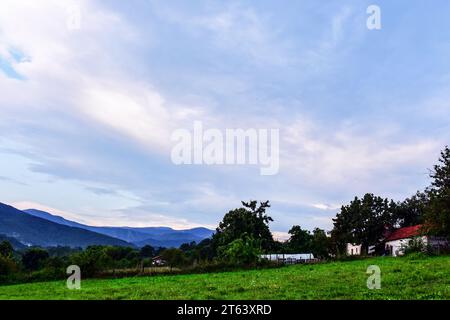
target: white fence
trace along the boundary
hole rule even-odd
[[[287,264],[292,264],[308,262],[313,262],[317,261],[317,260],[312,253],[307,253],[303,254],[271,254],[261,255],[261,258],[264,259],[271,261],[281,262]]]

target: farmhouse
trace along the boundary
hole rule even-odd
[[[412,239],[420,236],[420,229],[421,225],[414,226],[406,227],[398,229],[393,232],[386,238],[385,247],[386,252],[390,255],[395,256],[403,255],[403,250],[409,243]],[[426,237],[422,237],[422,241],[426,242]]]
[[[448,242],[446,239],[432,236],[423,235],[422,229],[422,225],[416,225],[414,226],[406,227],[398,229],[393,232],[386,238],[385,243],[385,249],[388,254],[394,256],[399,256],[404,254],[404,249],[409,245],[410,241],[414,239],[418,239],[422,240],[423,244],[439,250],[441,248],[448,246]]]

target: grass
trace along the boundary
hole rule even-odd
[[[118,279],[94,280],[82,280],[82,290],[68,290],[64,281],[59,281],[16,285],[0,287],[0,299],[102,299],[160,299],[165,300],[190,299],[360,299],[450,299],[450,256],[403,258],[381,257],[352,261],[327,263],[311,265],[301,265],[287,266],[282,268],[218,273],[146,277],[133,277]],[[366,285],[367,277],[366,270],[369,265],[378,265],[381,270],[381,290],[369,290]]]

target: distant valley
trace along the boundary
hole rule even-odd
[[[181,244],[194,241],[199,242],[207,238],[211,237],[214,231],[209,229],[200,227],[186,230],[177,230],[167,227],[147,227],[143,228],[123,227],[97,227],[86,225],[43,211],[34,209],[22,210],[0,203],[0,237],[8,237],[16,240],[16,246],[20,243],[21,245],[28,246],[36,245],[45,247],[56,246],[85,247],[91,245],[107,245],[130,246],[141,247],[145,245],[150,245],[154,247],[179,247]]]

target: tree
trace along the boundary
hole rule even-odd
[[[288,241],[288,245],[289,251],[293,252],[294,253],[307,253],[311,251],[311,243],[312,237],[309,231],[307,230],[303,230],[300,226],[296,225],[291,228],[288,233],[291,235],[289,240]]]
[[[311,250],[314,255],[315,256],[319,258],[324,259],[328,257],[329,255],[330,242],[330,238],[329,238],[324,230],[318,228],[314,228],[311,240]]]
[[[13,273],[17,271],[17,265],[15,261],[11,258],[9,257],[5,257],[1,255],[0,256],[0,276],[6,276]]]
[[[450,150],[448,146],[443,150],[439,159],[439,162],[430,173],[430,177],[432,178],[432,185],[426,190],[429,197],[429,207],[425,215],[425,229],[430,234],[450,238]]]
[[[333,220],[334,226],[331,234],[333,243],[336,247],[335,251],[339,254],[343,254],[347,243],[361,244],[363,252],[367,253],[369,245],[379,245],[383,238],[387,226],[391,226],[394,222],[393,213],[395,203],[391,200],[381,198],[368,193],[361,200],[357,197],[347,205],[342,207],[340,211]]]
[[[182,250],[174,248],[170,248],[161,252],[161,256],[162,258],[171,269],[174,267],[182,267],[188,264],[188,260],[186,256]]]
[[[104,246],[94,245],[88,247],[80,253],[73,254],[70,259],[72,265],[78,265],[81,269],[84,276],[93,276],[113,265],[113,262],[110,256],[107,254]]]
[[[12,246],[9,242],[5,240],[0,243],[0,276],[2,276],[7,275],[16,271],[17,269],[17,265],[13,258],[13,255],[14,251]]]
[[[196,258],[199,260],[211,260],[218,255],[216,253],[213,244],[213,240],[210,238],[208,238],[203,240],[196,246],[196,253],[197,251]]]
[[[32,271],[38,270],[43,267],[46,261],[49,257],[49,255],[47,251],[39,248],[32,248],[25,252],[22,257],[22,263],[27,270]]]
[[[258,207],[257,201],[251,201],[247,203],[242,201],[243,207],[228,212],[220,223],[213,237],[213,240],[216,250],[220,247],[226,246],[235,240],[241,239],[245,236],[260,240],[261,248],[264,250],[270,250],[274,242],[273,238],[268,225],[273,219],[266,214],[266,209],[270,207],[269,201],[261,202]]]
[[[235,265],[251,265],[259,261],[261,253],[260,246],[260,241],[254,239],[247,235],[242,238],[237,239],[233,241],[223,248],[221,254],[222,259]]]
[[[6,258],[11,258],[13,255],[14,251],[13,247],[10,242],[5,240],[0,243],[0,256],[2,256]]]
[[[423,223],[425,213],[429,205],[429,198],[427,194],[419,191],[411,197],[406,199],[402,203],[397,204],[393,211],[394,213],[394,219],[396,223],[400,227],[405,227],[417,225]]]
[[[149,245],[146,245],[140,249],[140,256],[143,258],[151,258],[155,256],[155,249],[153,247]]]

